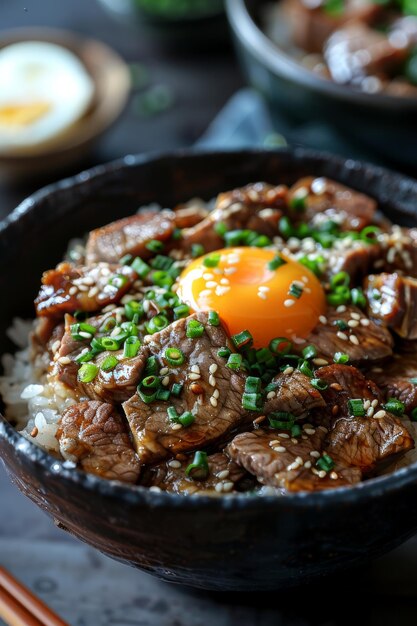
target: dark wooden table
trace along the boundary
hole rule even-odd
[[[384,558],[359,571],[349,572],[333,581],[325,581],[314,587],[289,593],[247,595],[213,594],[182,589],[165,584],[110,560],[55,528],[47,517],[13,487],[0,466],[0,561],[62,615],[73,626],[235,626],[350,626],[354,623],[383,626],[416,624],[417,603],[416,579],[417,565],[417,540],[413,540]],[[181,54],[166,50],[149,37],[115,23],[94,0],[0,0],[0,29],[30,25],[57,26],[100,38],[116,49],[130,62],[141,62],[148,68],[151,83],[168,85],[174,95],[175,105],[159,116],[143,118],[136,114],[133,100],[118,123],[103,139],[89,158],[65,174],[130,153],[153,150],[163,150],[192,145],[228,99],[244,83],[231,50]],[[40,185],[52,181],[46,179],[13,188],[0,188],[0,218],[11,211],[21,199]]]

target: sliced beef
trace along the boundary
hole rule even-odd
[[[79,463],[84,471],[109,479],[130,483],[136,483],[139,475],[140,465],[129,437],[127,426],[124,419],[112,405],[94,401],[87,401],[73,405],[64,412],[57,434],[62,454],[65,458]]]
[[[373,222],[376,210],[376,204],[375,200],[366,195],[356,191],[337,182],[324,177],[316,178],[310,176],[301,179],[290,188],[288,196],[290,205],[292,200],[304,190],[306,194],[305,210],[304,217],[308,221],[319,217],[320,221],[326,220],[333,220],[341,226],[343,230],[350,230],[359,231]]]
[[[331,471],[322,471],[317,463],[324,451],[324,442],[327,432],[325,428],[316,428],[306,424],[301,437],[291,439],[286,431],[272,430],[258,430],[237,435],[228,446],[228,453],[233,460],[256,477],[259,482],[265,485],[281,488],[287,491],[314,491],[352,484],[361,480],[361,473],[359,469],[347,467],[337,463]]]
[[[325,422],[329,432],[326,442],[326,448],[330,456],[336,461],[348,466],[358,467],[365,473],[369,473],[393,460],[415,446],[408,431],[399,418],[384,410],[383,405],[383,395],[376,385],[354,367],[343,365],[331,365],[317,370],[315,375],[329,386],[322,394],[328,406],[324,411],[317,411],[317,420],[321,423]],[[366,414],[362,416],[354,416],[349,404],[351,399],[359,399],[363,401]]]
[[[259,233],[272,237],[278,233],[278,223],[286,204],[287,187],[281,185],[274,187],[265,183],[256,183],[219,195],[214,208],[205,219],[193,227],[182,231],[181,248],[187,251],[191,249],[192,244],[198,243],[202,244],[207,252],[219,249],[224,247],[224,239],[214,231],[214,227],[218,222],[224,223],[228,231],[243,229],[250,229]]]
[[[396,47],[388,35],[361,23],[352,23],[333,33],[327,41],[324,51],[324,57],[332,78],[335,82],[345,84],[352,84],[366,89],[365,77],[380,77],[381,83],[390,75],[401,68],[407,57],[407,47]],[[374,82],[375,86],[371,91],[378,91],[378,84]]]
[[[321,52],[325,42],[332,32],[350,20],[357,20],[367,23],[372,23],[381,12],[381,6],[366,0],[347,0],[344,4],[344,11],[339,15],[330,14],[323,9],[323,3],[319,2],[311,3],[300,0],[286,0],[284,4],[284,10],[289,19],[292,37],[296,45],[307,52],[316,53]]]
[[[383,273],[381,274],[368,276],[364,285],[368,301],[368,313],[370,317],[379,320],[388,326],[397,333],[400,337],[408,339],[417,339],[417,279],[400,275],[396,273],[392,274]]]
[[[141,348],[137,356],[133,358],[124,358],[122,349],[114,351],[105,351],[100,353],[89,362],[99,367],[107,357],[112,356],[119,360],[118,364],[110,371],[99,370],[95,378],[90,383],[81,382],[78,378],[78,373],[81,366],[75,359],[89,349],[89,340],[84,342],[74,339],[71,334],[70,327],[76,321],[70,316],[66,316],[65,332],[57,355],[53,373],[58,380],[77,392],[80,397],[85,397],[112,403],[121,403],[130,398],[135,391],[142,374],[148,354],[147,348]],[[113,315],[110,313],[88,319],[88,323],[94,327],[99,328]],[[104,333],[99,333],[95,336],[100,337]]]
[[[86,261],[89,266],[99,262],[118,263],[121,258],[127,254],[144,258],[149,258],[153,254],[146,248],[146,244],[152,240],[165,241],[170,238],[175,227],[175,215],[172,211],[152,209],[139,212],[138,214],[122,219],[90,232],[86,248]]]
[[[272,412],[288,412],[299,418],[305,417],[310,410],[325,406],[325,403],[319,391],[311,385],[311,379],[303,374],[299,370],[295,370],[291,373],[278,375],[273,379],[272,383],[276,385],[276,389],[268,393],[268,397],[264,407],[264,413],[268,414]]]
[[[384,271],[390,273],[395,272],[399,272],[417,279],[417,228],[404,228],[394,225],[389,232],[381,234],[378,238],[379,243],[383,252],[381,258],[373,265],[377,271]]]
[[[52,358],[56,350],[55,349],[60,342],[64,334],[64,324],[53,318],[42,317],[44,318],[37,318],[35,327],[31,337],[32,346],[35,351],[42,351],[46,350],[50,357]]]
[[[122,297],[132,286],[137,276],[131,268],[127,266],[110,265],[106,263],[99,263],[92,267],[76,267],[68,263],[61,263],[56,269],[47,271],[43,274],[40,292],[35,301],[37,316],[62,317],[66,313],[72,313],[77,310],[88,312],[95,312],[110,304],[119,302]]]
[[[177,228],[181,229],[193,227],[207,217],[209,213],[206,204],[201,201],[196,199],[189,202],[183,205],[176,207],[174,211],[175,215],[175,224]]]
[[[156,356],[162,369],[161,377],[164,386],[170,389],[173,383],[179,383],[185,385],[179,397],[172,396],[166,401],[156,400],[150,404],[146,404],[137,393],[128,401],[123,406],[131,428],[140,459],[146,463],[156,462],[169,454],[176,454],[206,447],[216,443],[232,431],[251,421],[257,415],[242,408],[242,395],[244,390],[246,375],[243,371],[235,371],[227,367],[225,359],[217,355],[220,347],[227,346],[232,349],[227,335],[222,326],[210,326],[207,313],[201,313],[179,320],[160,332],[148,337],[147,346],[151,355]],[[172,405],[179,416],[188,411],[194,415],[195,420],[188,428],[169,421],[167,410]],[[183,365],[171,367],[167,364],[165,358],[165,350],[170,347],[181,348],[185,358]],[[197,320],[204,325],[204,332],[201,337],[193,339],[186,337],[187,324],[192,320]]]
[[[182,495],[200,494],[205,495],[217,495],[236,491],[243,478],[247,475],[244,469],[235,463],[224,453],[220,452],[208,456],[207,460],[209,471],[207,478],[199,480],[186,476],[186,469],[193,459],[190,455],[181,461],[177,460],[164,461],[156,465],[145,468],[139,484],[149,487],[153,486],[165,491]]]
[[[374,367],[370,369],[367,375],[383,390],[386,399],[394,397],[399,399],[405,406],[405,413],[410,414],[413,409],[417,408],[417,346],[413,345],[413,351],[400,351],[394,354],[393,359],[382,367]]]
[[[359,241],[350,241],[342,239],[329,251],[327,256],[328,260],[327,265],[328,269],[327,276],[331,277],[342,271],[347,272],[351,278],[351,285],[358,284],[371,270],[373,265],[381,256],[381,247],[377,244],[369,244]]]
[[[315,346],[320,356],[331,362],[336,352],[347,354],[351,363],[359,363],[364,364],[371,361],[378,361],[390,356],[392,352],[393,341],[390,332],[385,328],[371,320],[358,307],[343,305],[339,308],[329,307],[324,318],[316,327],[306,340]]]

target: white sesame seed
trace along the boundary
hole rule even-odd
[[[160,373],[160,375],[164,376],[164,375],[168,374],[169,370],[168,367],[163,367],[165,368],[161,368]]]
[[[365,400],[363,404],[365,410],[368,410],[366,409],[370,408],[371,404],[370,400]]]
[[[291,438],[291,442],[294,444],[298,444],[299,443],[297,439],[298,438]]]
[[[310,454],[313,458],[318,458],[320,457],[320,453],[317,451],[311,451]]]
[[[275,445],[279,445],[280,443],[280,441],[276,439],[269,442],[270,447],[273,447]]]
[[[191,380],[198,380],[202,377],[200,376],[202,375],[192,372],[188,374],[188,379]]]
[[[230,282],[227,278],[223,278],[220,280],[220,284],[223,285],[229,285],[230,283]]]
[[[165,376],[162,380],[162,385],[164,386],[168,386],[170,381],[170,380],[169,376]]]
[[[280,433],[279,432],[278,437],[286,439],[288,439],[291,437],[286,433]]]
[[[77,287],[73,286],[71,288],[70,286],[69,293],[70,295],[74,295],[76,294],[78,290]]]
[[[203,277],[206,280],[210,280],[214,278],[214,275],[211,273],[205,273],[204,272]]]
[[[234,483],[230,481],[223,483],[223,491],[225,492],[229,492],[233,489],[234,485]]]
[[[86,339],[90,339],[92,338],[92,334],[87,332],[81,331],[78,334],[82,337]]]
[[[281,453],[281,452],[285,452],[286,450],[287,449],[283,446],[276,446],[275,448],[274,446],[274,451]]]
[[[261,285],[261,286],[258,287],[258,291],[261,291],[266,292],[270,291],[270,288],[266,286]]]
[[[237,268],[231,267],[224,269],[224,274],[228,276],[231,275],[237,271]]]
[[[338,474],[336,472],[332,471],[330,474],[330,478],[333,480],[339,479],[338,478]]]
[[[158,493],[162,491],[158,486],[157,486],[154,485],[149,488],[150,493],[151,492],[153,492]]]
[[[181,463],[177,460],[172,460],[168,462],[169,467],[176,469],[182,468],[181,467]]]
[[[59,341],[61,340],[56,340],[53,344],[51,348],[51,349],[53,353],[57,352],[60,347],[61,342]]]
[[[318,475],[319,478],[324,478],[326,475],[326,471],[322,470],[320,470],[317,475]]]
[[[88,293],[88,297],[92,298],[96,296],[99,292],[99,290],[97,286],[95,286],[91,288]]]
[[[270,391],[269,393],[268,391],[266,398],[269,400],[275,397],[275,391]]]
[[[319,317],[319,321],[323,324],[327,324],[328,320],[327,319],[324,315],[320,315]]]
[[[212,375],[210,375],[209,378],[209,384],[214,387],[215,385],[216,387],[216,380],[214,376]]]
[[[230,472],[230,471],[226,469],[218,473],[217,476],[220,480],[224,480],[225,479],[229,476]]]
[[[200,374],[200,369],[198,365],[196,364],[195,364],[190,367],[190,371],[196,373]]]
[[[284,305],[287,309],[295,304],[295,300],[290,299],[286,299],[284,302]]]
[[[355,312],[351,312],[350,316],[351,316],[352,319],[358,321],[356,320],[360,320],[360,314]]]
[[[349,327],[353,328],[357,327],[359,324],[359,322],[358,321],[353,319],[354,320],[350,320],[347,322]]]
[[[200,294],[201,297],[205,297],[211,295],[212,291],[209,289],[205,289],[201,291]]]
[[[370,320],[365,318],[364,318],[360,320],[361,325],[366,327],[370,325]]]
[[[87,292],[89,289],[87,285],[82,284],[78,284],[78,290],[82,292]]]
[[[207,289],[212,289],[217,287],[218,283],[214,281],[208,281],[205,286],[206,286]]]
[[[342,313],[346,311],[346,307],[345,305],[342,305],[338,306],[336,310],[338,313]]]
[[[257,295],[260,299],[267,300],[267,294],[263,292],[258,292]]]
[[[212,395],[214,398],[218,399],[220,394],[219,390],[217,389],[215,389]]]
[[[289,471],[293,470],[298,469],[299,465],[299,464],[294,461],[294,462],[286,467],[287,471]]]
[[[375,408],[378,404],[378,400],[376,399],[375,399],[371,402],[371,406]]]
[[[291,366],[287,367],[283,372],[283,374],[284,374],[288,375],[293,373],[294,372],[294,368]]]
[[[385,417],[386,417],[386,412],[385,410],[381,410],[377,412],[376,412],[373,417],[376,419],[381,419]]]
[[[344,333],[342,331],[338,331],[337,333],[337,337],[341,339],[346,341],[347,339],[348,341],[348,336]]]
[[[356,335],[351,334],[349,337],[350,342],[355,345],[359,345],[359,340]]]
[[[215,294],[218,296],[220,296],[224,295],[229,292],[231,288],[226,286],[217,286],[215,290]]]
[[[182,427],[182,425],[177,423],[174,423],[171,427],[172,430],[180,430]]]
[[[218,403],[216,398],[212,396],[210,398],[210,403],[213,407],[217,407],[217,405]]]
[[[367,417],[373,417],[375,409],[372,406],[368,408],[367,413],[366,412]]]
[[[324,359],[320,358],[315,358],[314,360],[313,358],[313,363],[318,366],[323,366],[328,365],[328,361]]]
[[[215,363],[212,363],[209,368],[209,372],[212,374],[213,374],[217,371],[218,367],[219,366]]]
[[[311,461],[307,461],[304,463],[304,467],[308,469],[310,469],[312,465]]]
[[[326,433],[328,432],[328,429],[322,425],[321,425],[317,428],[320,430],[321,430]]]
[[[309,435],[314,435],[316,431],[314,430],[316,429],[310,428],[306,428],[305,430],[304,428],[304,432]]]
[[[215,491],[219,493],[221,493],[223,490],[223,484],[221,483],[217,483],[215,486]]]
[[[67,356],[63,356],[58,359],[59,364],[66,365],[71,363],[71,359]]]
[[[303,459],[299,456],[297,456],[295,460],[297,463],[302,465],[303,463]]]

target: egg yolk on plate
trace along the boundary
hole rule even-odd
[[[326,304],[324,291],[316,276],[304,266],[296,262],[285,259],[274,251],[252,247],[225,248],[193,260],[182,273],[179,279],[178,295],[194,312],[215,310],[231,336],[248,329],[254,340],[254,346],[258,348],[267,346],[271,340],[277,337],[306,337],[317,324],[320,315],[325,314]]]

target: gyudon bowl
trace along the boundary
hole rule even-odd
[[[129,472],[114,474],[92,455],[85,455],[86,435],[68,429],[78,423],[73,414],[85,396],[74,397],[59,430],[61,448],[51,454],[35,443],[39,427],[22,434],[19,419],[14,429],[9,406],[0,422],[0,455],[13,482],[61,526],[108,555],[172,581],[208,589],[255,590],[293,586],[383,553],[411,536],[417,528],[416,484],[417,470],[414,460],[413,394],[390,399],[397,393],[392,381],[401,375],[400,366],[405,360],[412,370],[413,320],[400,309],[393,319],[377,307],[389,289],[414,290],[413,278],[404,288],[405,276],[415,271],[403,253],[406,267],[394,269],[392,249],[399,250],[399,228],[395,241],[384,217],[407,228],[415,224],[417,183],[379,168],[301,150],[272,152],[192,153],[150,158],[132,157],[84,173],[46,188],[25,201],[0,227],[1,286],[3,295],[1,353],[14,351],[5,331],[15,317],[31,319],[42,272],[60,262],[70,240],[152,204],[172,208],[197,196],[208,202],[220,193],[263,180],[277,188],[304,180],[292,193],[286,209],[295,211],[294,228],[307,222],[311,196],[320,197],[319,187],[327,177],[369,196],[361,220],[375,201],[380,212],[377,229],[350,217],[349,231],[361,234],[345,236],[336,201],[325,220],[316,218],[309,238],[322,246],[325,258],[331,241],[339,240],[337,257],[359,253],[360,262],[334,273],[335,256],[326,273],[309,259],[311,242],[305,241],[303,279],[290,282],[286,308],[297,310],[299,300],[315,291],[314,274],[321,274],[318,290],[323,296],[309,305],[320,320],[300,338],[293,332],[291,354],[282,342],[270,344],[269,351],[280,347],[279,356],[263,351],[268,323],[254,324],[252,310],[268,298],[268,288],[258,290],[241,317],[244,304],[220,310],[220,320],[200,310],[188,330],[190,319],[181,310],[171,335],[183,343],[164,345],[152,323],[139,348],[136,338],[129,340],[125,356],[135,359],[143,346],[159,359],[168,359],[160,378],[170,377],[177,360],[191,361],[205,331],[214,345],[225,343],[230,349],[220,356],[229,364],[231,388],[240,388],[244,426],[237,417],[229,427],[231,407],[223,408],[224,431],[192,444],[203,409],[183,411],[180,399],[189,390],[188,383],[173,390],[168,380],[162,383],[154,412],[147,396],[154,389],[141,373],[133,405],[122,394],[115,403],[120,418],[123,400],[131,435],[123,425],[123,439]],[[285,242],[284,251],[275,251],[268,270],[283,278],[289,269],[297,238],[307,240],[300,230],[289,233],[283,213],[274,227]],[[308,417],[293,405],[291,411],[282,411],[283,378],[296,376],[315,403],[307,408]],[[150,440],[137,421],[137,406],[143,401],[150,421],[166,407],[168,424],[178,434]],[[257,249],[256,256],[268,255],[270,241],[261,238],[245,248],[241,234],[225,237],[224,219],[215,232],[222,245],[241,244],[226,254],[236,256]],[[111,368],[113,360],[103,351],[86,362],[83,394],[104,361]],[[224,453],[232,465],[210,482],[204,458]],[[220,361],[210,382],[193,366],[190,381],[204,395],[223,369]],[[89,327],[79,327],[79,320],[67,320],[71,340],[90,342]],[[378,244],[385,236],[384,265],[365,268]],[[326,346],[333,331],[346,348],[328,355]],[[193,248],[194,263],[204,262],[204,251],[212,255],[213,247],[206,236],[205,250]],[[369,275],[362,291],[346,289],[349,278],[357,284],[359,274]],[[219,262],[209,256],[205,281],[212,282]],[[109,400],[100,391],[96,378],[92,409]],[[271,474],[261,460],[264,446],[276,470]],[[246,319],[253,338],[239,334],[241,321]],[[260,200],[239,192],[235,199],[244,204]],[[147,263],[161,250],[154,244],[147,248]],[[262,206],[270,226],[276,216],[269,206]],[[209,427],[217,405],[213,400],[207,410]],[[209,396],[221,403],[222,393],[232,393],[219,385],[219,393]],[[392,350],[403,355],[396,370]],[[361,357],[358,338],[369,343]],[[335,187],[339,200],[347,197],[345,189]],[[187,337],[182,342],[179,329],[187,324]],[[262,223],[250,229],[262,237]],[[185,279],[180,287],[183,297],[187,300]],[[126,285],[117,271],[117,287]],[[80,417],[88,427],[88,410]],[[234,485],[232,475],[236,468],[240,473]],[[359,440],[360,455],[351,451]],[[281,468],[279,455],[289,456]],[[396,285],[386,281],[396,273]],[[275,210],[281,201],[275,193]],[[33,388],[24,392],[29,401]],[[178,483],[174,473],[183,471]],[[99,330],[94,340],[103,340]],[[409,306],[409,290],[404,306]],[[11,397],[3,393],[7,405]]]

